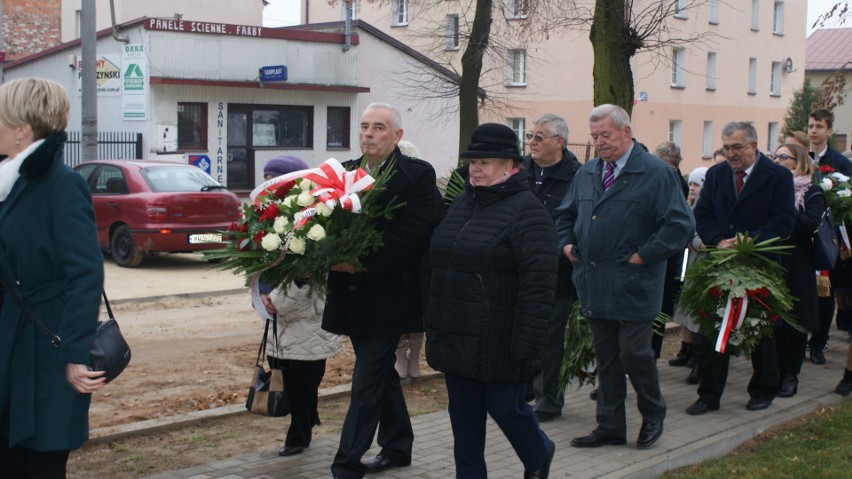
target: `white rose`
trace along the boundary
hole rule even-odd
[[[278,249],[281,245],[281,238],[276,234],[266,234],[261,241],[261,245],[265,250],[270,251],[274,251]]]
[[[307,190],[298,195],[297,202],[298,204],[305,207],[310,206],[315,202],[314,196],[310,194]]]
[[[288,218],[284,216],[279,216],[274,219],[273,228],[274,232],[278,234],[282,234],[285,232],[286,228],[289,224]]]
[[[831,189],[833,185],[833,182],[828,178],[823,178],[820,183],[820,187],[825,191],[827,191]]]
[[[305,253],[306,243],[304,239],[294,236],[289,239],[289,250],[296,254],[300,254],[301,255]]]
[[[282,203],[286,206],[288,207],[292,207],[294,202],[298,199],[296,195],[289,195],[284,199]]]
[[[328,206],[324,203],[318,203],[316,206],[317,213],[322,216],[327,217],[331,215],[333,210],[332,208]]]
[[[299,188],[303,191],[307,191],[311,190],[314,186],[313,182],[307,179],[302,179],[300,183],[299,184]]]
[[[833,172],[830,176],[834,178],[837,182],[841,183],[849,181],[849,177],[842,174],[838,172]]]
[[[838,191],[837,192],[837,196],[840,197],[848,197],[852,196],[852,191],[851,191],[848,189],[843,189]]]
[[[326,234],[324,229],[321,225],[317,224],[310,228],[306,235],[310,239],[315,241],[319,241],[325,238]]]

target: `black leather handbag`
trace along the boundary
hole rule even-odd
[[[840,245],[837,230],[834,224],[830,208],[826,208],[819,225],[812,238],[813,246],[811,250],[815,270],[833,270],[840,252]]]
[[[253,413],[273,417],[281,417],[289,414],[289,405],[286,396],[282,370],[275,368],[265,369],[263,363],[270,322],[273,327],[273,345],[277,350],[277,321],[273,319],[267,319],[255,366],[255,371],[250,385],[246,402],[246,409]]]
[[[102,292],[109,318],[107,321],[99,321],[95,336],[89,348],[90,358],[89,370],[96,371],[106,371],[106,382],[110,382],[120,375],[129,363],[131,359],[131,350],[122,334],[109,304],[106,294]],[[16,293],[8,287],[4,277],[0,276],[5,291],[13,296],[25,314],[48,338],[55,347],[60,348],[62,343],[61,338],[46,327]]]

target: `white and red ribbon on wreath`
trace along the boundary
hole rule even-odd
[[[733,297],[729,293],[718,337],[715,346],[715,351],[723,354],[725,350],[731,332],[738,329],[744,320],[748,304],[748,297]]]
[[[333,209],[337,205],[354,213],[359,213],[361,209],[361,202],[357,193],[368,190],[375,184],[375,179],[361,168],[353,171],[348,171],[334,158],[327,160],[317,168],[295,171],[266,181],[254,189],[250,195],[255,205],[259,205],[263,196],[274,193],[279,187],[301,179],[308,179],[316,185],[310,192],[320,202]],[[308,222],[316,212],[316,204],[302,210],[294,222],[294,227],[298,227]]]

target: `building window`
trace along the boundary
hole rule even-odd
[[[715,25],[719,24],[719,0],[709,0],[709,23]]]
[[[510,19],[522,19],[527,18],[529,11],[529,0],[505,0],[505,18]]]
[[[186,103],[180,102],[177,106],[178,149],[181,151],[194,150],[208,150],[207,139],[207,103]]]
[[[520,152],[524,153],[524,143],[523,141],[525,133],[525,118],[507,118],[507,123],[512,129],[516,134],[518,138],[518,147]]]
[[[713,134],[712,130],[713,122],[711,121],[704,121],[703,127],[702,150],[702,157],[707,159],[712,158],[713,151],[712,144],[712,140]]]
[[[771,73],[771,79],[770,92],[771,96],[780,96],[781,82],[781,76],[782,66],[781,62],[772,62]]]
[[[832,138],[833,138],[835,145],[835,149],[838,151],[847,151],[847,134],[834,134]]]
[[[251,145],[255,147],[292,148],[304,149],[313,147],[313,106],[255,106],[252,112],[252,140]]]
[[[677,145],[682,145],[682,120],[669,120],[669,129],[668,140],[673,143]]]
[[[768,131],[767,152],[774,152],[778,148],[779,126],[779,122],[770,122],[768,125]]]
[[[526,86],[526,49],[515,49],[509,50],[508,59],[507,86]]]
[[[451,14],[446,16],[445,23],[446,21],[445,30],[445,50],[459,50],[459,14]]]
[[[75,37],[80,39],[81,35],[82,14],[82,10],[75,10]]]
[[[674,18],[684,19],[688,18],[687,15],[687,9],[689,0],[676,0],[674,7]]]
[[[717,52],[708,52],[707,59],[706,85],[706,89],[712,91],[716,91],[716,82],[717,74],[716,76]]]
[[[760,21],[759,8],[760,0],[752,0],[751,17],[751,31],[759,31],[759,19]]]
[[[408,26],[408,8],[407,4],[408,0],[393,0],[391,5],[392,9],[392,26]]]
[[[752,95],[756,94],[756,87],[757,65],[757,58],[749,58],[748,81],[748,94]]]
[[[773,15],[773,33],[777,35],[784,35],[784,0],[775,0],[774,4]]]
[[[685,88],[685,68],[686,52],[684,48],[676,48],[678,47],[672,49],[672,68],[671,85],[672,87],[681,88]]]
[[[350,107],[328,107],[327,112],[327,126],[326,147],[332,149],[350,149]]]

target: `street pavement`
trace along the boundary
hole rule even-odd
[[[800,378],[798,394],[792,398],[777,398],[769,409],[750,412],[744,408],[748,398],[746,388],[751,372],[750,361],[734,358],[720,410],[696,417],[686,415],[684,410],[697,399],[696,387],[685,384],[688,369],[668,366],[665,360],[660,361],[660,381],[669,407],[663,437],[649,449],[637,449],[635,442],[641,422],[632,388],[628,386],[627,412],[628,422],[628,445],[586,449],[570,448],[571,439],[588,433],[595,428],[595,405],[588,395],[590,387],[568,388],[563,416],[543,425],[543,429],[557,445],[550,478],[594,479],[641,478],[654,477],[669,470],[723,455],[771,427],[801,417],[844,399],[832,391],[843,374],[847,345],[844,334],[833,332],[826,355],[828,363],[819,367],[806,360]],[[169,295],[207,295],[243,289],[242,279],[230,273],[212,270],[198,255],[172,255],[167,257],[146,258],[141,268],[130,270],[116,267],[109,259],[106,263],[106,286],[112,302],[135,301]],[[337,448],[340,435],[329,435],[314,440],[304,454],[284,458],[278,457],[272,448],[252,454],[151,476],[157,479],[206,479],[279,478],[312,479],[330,477],[330,464]],[[371,478],[432,479],[454,477],[452,430],[447,411],[412,417],[415,439],[412,466],[367,476]],[[488,419],[486,457],[490,479],[523,477],[523,467],[511,447],[494,422]],[[364,456],[368,459],[379,452],[375,446]],[[221,408],[221,414],[235,413],[234,407]]]

